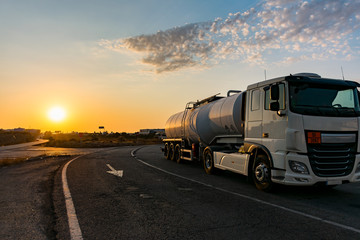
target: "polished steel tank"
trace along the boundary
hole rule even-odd
[[[233,95],[215,100],[198,106],[194,105],[194,107],[173,115],[167,120],[165,127],[166,136],[170,139],[177,138],[183,138],[193,143],[197,143],[201,142],[207,145],[217,136],[222,135],[244,135],[244,121],[245,117],[243,115],[246,111],[242,111],[243,103],[245,100],[245,92],[241,92]]]

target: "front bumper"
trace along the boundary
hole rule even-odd
[[[345,183],[354,182],[360,182],[360,171],[356,172],[356,168],[357,169],[360,162],[360,154],[356,155],[353,169],[349,175],[338,177],[320,177],[315,175],[311,168],[308,156],[295,153],[288,153],[285,157],[285,164],[286,166],[285,170],[275,169],[272,170],[272,181],[276,183],[288,185],[292,185],[307,186],[316,184],[321,183],[328,185],[337,185]],[[289,160],[294,161],[300,162],[306,165],[310,174],[304,174],[296,173],[292,171],[289,165]]]

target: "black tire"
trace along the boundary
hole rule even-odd
[[[165,158],[169,160],[170,159],[170,155],[169,152],[170,154],[169,144],[167,143],[165,143],[164,148],[164,154]]]
[[[174,154],[174,161],[176,161],[179,165],[181,162],[181,148],[179,144],[178,143],[175,147]]]
[[[207,174],[214,174],[215,170],[214,163],[213,154],[211,150],[212,149],[207,148],[204,150],[203,157],[203,165],[204,169]]]
[[[169,157],[171,161],[174,161],[175,157],[175,148],[173,143],[171,143],[169,149]]]
[[[273,186],[273,184],[271,180],[271,171],[270,164],[268,158],[264,155],[258,155],[255,160],[253,165],[252,174],[254,183],[257,189],[262,191],[269,192],[270,192]]]

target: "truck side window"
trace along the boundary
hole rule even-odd
[[[280,110],[284,110],[285,108],[285,96],[284,91],[285,87],[284,84],[279,84],[279,102]],[[264,106],[265,110],[270,110],[270,103],[275,101],[273,100],[271,100],[270,97],[270,88],[268,87],[264,89],[265,91],[265,102]]]
[[[346,90],[342,90],[338,91],[338,92],[335,99],[333,100],[332,105],[333,106],[338,105],[342,107],[349,108],[355,108],[354,94],[354,90],[352,89],[344,89]]]
[[[253,92],[252,90],[251,99],[251,110],[254,111],[259,110],[260,108],[260,91],[258,90],[254,90]]]

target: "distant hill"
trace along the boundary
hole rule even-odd
[[[22,129],[6,130],[0,129],[0,146],[3,146],[17,144],[35,141],[39,136],[40,134],[40,130],[30,129]]]

